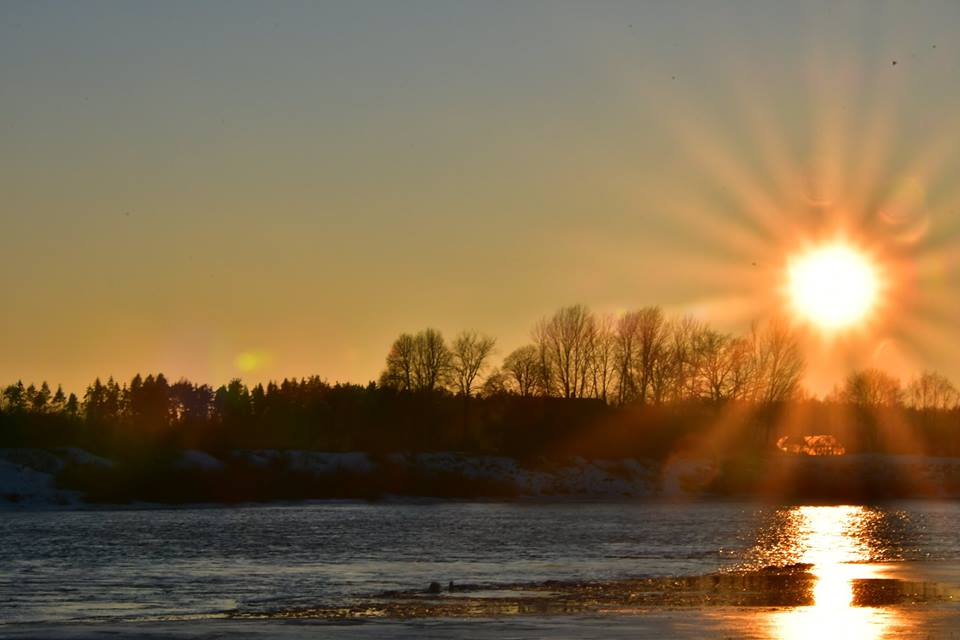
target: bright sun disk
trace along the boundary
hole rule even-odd
[[[816,248],[791,260],[788,269],[788,284],[789,296],[797,314],[824,329],[834,330],[850,326],[864,319],[875,305],[878,287],[878,280],[874,266],[865,255],[844,244],[834,244]]]

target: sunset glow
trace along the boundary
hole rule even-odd
[[[0,0],[0,194],[0,305],[0,639],[286,637],[444,638],[715,638],[879,640],[960,637],[960,46],[960,2],[738,0],[734,2],[529,1],[521,2],[232,0],[39,2]]]
[[[864,320],[875,307],[879,286],[876,268],[866,256],[849,246],[842,244],[833,244],[816,248],[791,260],[788,269],[788,284],[790,300],[797,314],[802,318],[825,330],[832,331],[848,327]]]

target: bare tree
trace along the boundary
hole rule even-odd
[[[560,309],[549,319],[543,319],[537,325],[534,331],[534,340],[537,345],[548,389],[566,398],[575,398],[584,397],[587,391],[591,354],[596,327],[594,317],[584,305],[576,305]]]
[[[413,376],[415,389],[425,391],[431,391],[443,385],[449,370],[451,358],[451,354],[440,332],[436,329],[428,328],[418,333],[414,339],[414,361]]]
[[[903,394],[899,380],[883,371],[872,368],[852,372],[848,377],[841,391],[840,396],[841,401],[866,408],[891,407],[901,405],[903,398]]]
[[[394,342],[387,356],[385,369],[380,378],[381,385],[402,390],[433,390],[444,384],[449,371],[451,355],[440,332],[434,329],[426,329],[414,335],[403,333]]]
[[[700,387],[705,397],[715,402],[725,400],[731,396],[733,375],[737,364],[734,358],[736,354],[733,349],[734,341],[732,337],[718,332],[712,329],[706,328],[696,335],[695,350],[698,356],[699,374],[701,381]]]
[[[608,402],[608,395],[613,388],[616,374],[616,339],[614,333],[614,321],[612,316],[605,315],[595,318],[595,325],[590,346],[589,364],[590,370],[590,383],[592,392],[595,398]]]
[[[727,375],[728,391],[728,398],[736,400],[744,400],[753,398],[757,378],[753,346],[751,340],[743,337],[738,337],[731,340],[727,346],[727,358],[729,370]]]
[[[481,335],[474,331],[463,331],[454,339],[450,352],[450,373],[457,391],[464,396],[471,396],[476,378],[483,373],[494,350],[495,340],[489,336]]]
[[[703,395],[703,384],[700,346],[702,334],[707,331],[706,325],[690,316],[685,316],[671,323],[672,327],[668,344],[667,355],[673,362],[672,367],[674,379],[671,385],[672,400],[679,401],[698,399]]]
[[[531,396],[542,388],[542,367],[539,352],[535,345],[526,345],[513,350],[504,360],[502,368],[519,395],[524,396]]]
[[[614,333],[614,358],[617,376],[617,398],[619,403],[623,404],[637,398],[638,394],[637,365],[639,358],[641,317],[638,311],[624,313],[617,321]]]
[[[639,379],[639,400],[646,402],[651,399],[658,403],[663,400],[666,386],[669,382],[671,364],[665,360],[665,348],[668,331],[667,323],[660,307],[655,306],[642,309],[638,312],[639,350],[639,359],[636,365]]]
[[[657,349],[648,364],[650,368],[648,381],[649,391],[643,395],[644,401],[656,404],[661,404],[668,401],[672,395],[671,391],[676,382],[678,364],[671,351],[667,348],[666,339],[673,331],[673,323],[664,325],[661,335],[663,341]]]
[[[763,330],[754,325],[750,334],[754,349],[755,400],[765,403],[779,402],[792,398],[798,389],[800,380],[805,369],[805,362],[795,335],[784,321],[775,318]]]
[[[488,398],[508,393],[509,377],[501,370],[495,367],[486,377],[479,391],[479,396]]]
[[[664,322],[657,332],[658,342],[653,344],[649,355],[650,375],[650,393],[652,401],[657,404],[670,401],[676,402],[699,397],[699,371],[698,355],[695,349],[696,337],[703,329],[703,325],[689,316],[685,316],[668,322]]]
[[[960,395],[955,387],[945,376],[933,371],[924,371],[908,385],[905,395],[908,406],[918,410],[948,410],[956,408],[960,402]]]
[[[386,368],[380,378],[380,385],[403,390],[412,390],[414,382],[414,375],[416,344],[414,336],[410,334],[404,333],[397,338],[392,345],[386,359]]]

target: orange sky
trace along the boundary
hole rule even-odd
[[[432,325],[449,334],[471,327],[498,337],[501,356],[526,340],[533,321],[562,305],[582,302],[601,312],[660,303],[673,313],[694,313],[731,332],[784,309],[780,291],[789,254],[840,232],[876,256],[893,282],[880,310],[861,330],[829,340],[808,336],[809,386],[822,391],[852,366],[882,366],[907,376],[920,367],[936,367],[960,381],[955,332],[957,281],[959,48],[954,42],[960,7],[952,3],[665,3],[661,6],[556,2],[502,3],[382,2],[305,5],[289,3],[11,3],[0,7],[0,138],[2,310],[0,314],[0,382],[48,380],[79,391],[92,377],[152,371],[217,383],[239,375],[250,381],[312,374],[360,383],[376,377],[394,335]]]

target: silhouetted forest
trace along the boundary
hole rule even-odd
[[[726,414],[736,413],[745,428],[743,447],[772,445],[777,434],[834,433],[852,450],[909,449],[955,450],[952,428],[957,424],[958,391],[943,376],[928,371],[904,388],[896,378],[877,370],[855,371],[824,400],[807,398],[799,385],[805,367],[797,341],[786,326],[775,322],[739,337],[723,334],[692,318],[668,319],[657,306],[612,317],[597,316],[582,306],[573,305],[535,324],[532,342],[505,355],[499,367],[493,366],[495,340],[474,332],[463,332],[449,342],[434,328],[399,336],[388,352],[380,381],[362,385],[328,382],[317,376],[246,386],[239,378],[217,388],[184,380],[170,382],[163,374],[137,375],[127,382],[94,380],[80,397],[48,385],[15,383],[4,388],[0,405],[0,445],[5,446],[83,446],[102,453],[123,453],[145,448],[221,450],[239,448],[295,448],[337,451],[453,450],[523,456],[613,445],[608,454],[660,456],[707,429]]]
[[[218,388],[185,380],[170,382],[163,374],[137,375],[126,382],[94,380],[80,396],[42,384],[13,383],[3,390],[0,406],[0,447],[78,447],[114,459],[144,464],[191,448],[225,456],[235,450],[282,449],[369,453],[444,451],[499,455],[530,461],[545,457],[644,458],[663,460],[673,454],[690,452],[727,457],[753,457],[784,452],[884,452],[960,455],[958,395],[952,384],[938,373],[926,372],[904,388],[896,378],[877,370],[855,371],[825,399],[808,398],[799,387],[805,364],[795,337],[783,323],[753,327],[747,336],[730,336],[689,318],[668,319],[656,306],[614,318],[597,316],[583,306],[564,308],[534,326],[531,343],[510,352],[494,367],[495,340],[475,332],[463,332],[449,342],[434,328],[399,336],[389,350],[380,380],[366,385],[330,383],[317,376],[248,386],[237,378]],[[834,436],[831,442],[802,440],[808,436]]]

